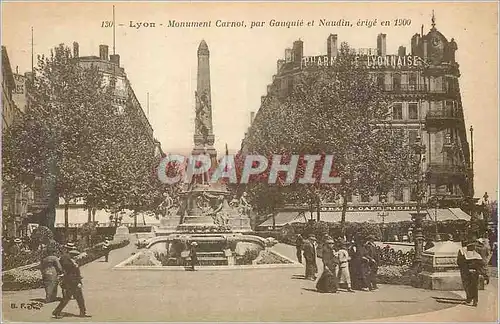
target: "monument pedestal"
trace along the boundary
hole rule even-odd
[[[422,284],[422,288],[431,290],[452,291],[456,291],[463,290],[463,286],[459,268],[456,262],[457,260],[458,252],[461,248],[461,244],[457,242],[445,241],[447,242],[437,242],[435,246],[432,248],[423,252],[422,257],[422,261],[423,271],[419,274],[419,278]],[[484,289],[483,279],[480,279],[480,289]]]

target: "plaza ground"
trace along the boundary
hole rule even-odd
[[[82,267],[84,279],[84,291],[88,312],[94,316],[86,320],[75,316],[79,313],[76,301],[72,300],[64,311],[64,322],[97,321],[175,321],[179,322],[200,321],[389,321],[433,321],[437,322],[466,321],[495,321],[497,317],[497,280],[493,279],[485,291],[480,291],[480,300],[478,308],[458,304],[461,293],[431,291],[404,286],[381,285],[379,291],[332,294],[320,294],[315,291],[315,282],[303,280],[303,268],[295,268],[185,272],[181,271],[119,270],[112,268],[136,251],[133,241],[128,247],[111,252],[109,264],[98,260]],[[58,303],[45,304],[40,310],[10,309],[11,303],[25,303],[45,297],[42,289],[14,292],[3,292],[3,320],[8,321],[52,321],[51,313]],[[280,244],[273,249],[295,260],[294,247]]]

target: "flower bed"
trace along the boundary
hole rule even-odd
[[[293,263],[289,260],[284,258],[279,255],[268,250],[263,250],[258,258],[256,262],[256,264],[290,264]]]
[[[28,268],[22,267],[3,272],[2,277],[2,290],[5,291],[19,290],[34,289],[43,287],[42,278],[39,268],[39,264],[35,263],[32,267]],[[76,259],[77,263],[82,266],[99,258],[105,255],[102,247],[103,243],[100,243],[80,254]],[[128,239],[120,242],[110,244],[110,250],[121,248],[127,246],[129,243]],[[38,251],[38,261],[40,256]]]
[[[412,285],[414,278],[414,274],[409,265],[395,266],[392,265],[388,266],[379,266],[377,274],[377,279],[378,283],[384,284],[405,285]]]

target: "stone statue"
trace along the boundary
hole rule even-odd
[[[204,93],[200,96],[196,90],[195,94],[196,102],[196,131],[201,135],[205,137],[209,136],[210,126],[210,121],[209,117],[211,107],[210,106],[209,99],[206,93]]]
[[[248,203],[247,198],[247,192],[243,192],[243,193],[239,200],[239,211],[242,215],[249,216],[250,216],[250,212],[252,208],[250,204]]]

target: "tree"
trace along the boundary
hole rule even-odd
[[[65,224],[68,228],[68,208],[70,200],[81,197],[100,162],[94,155],[102,153],[97,151],[109,138],[105,134],[106,123],[115,112],[112,93],[102,82],[102,76],[96,67],[82,69],[72,57],[69,49],[62,44],[52,50],[49,57],[39,56],[35,76],[26,83],[29,96],[29,104],[27,112],[13,126],[4,139],[4,159],[2,159],[4,170],[7,176],[25,184],[32,185],[35,177],[41,177],[49,189],[49,213],[46,223],[52,228],[55,220],[55,210],[60,196],[65,201]]]
[[[273,95],[268,99],[257,116],[247,139],[249,153],[268,155],[272,153],[334,155],[334,174],[342,179],[341,184],[300,184],[295,181],[288,190],[284,191],[285,199],[297,203],[309,202],[316,205],[319,214],[319,198],[324,195],[328,200],[338,195],[343,198],[341,226],[345,227],[348,196],[352,194],[372,195],[385,193],[389,190],[410,180],[414,165],[412,152],[406,136],[397,136],[391,126],[389,119],[389,109],[390,103],[365,65],[360,63],[347,44],[343,43],[336,59],[331,67],[305,71],[295,78],[293,90],[283,101]]]

